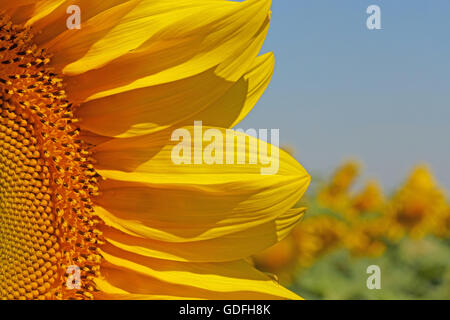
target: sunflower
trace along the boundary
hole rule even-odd
[[[445,190],[438,184],[428,166],[424,165],[419,165],[414,168],[407,179],[404,184],[395,194],[388,209],[388,213],[387,217],[389,228],[389,237],[395,240],[400,239],[403,235],[407,234],[413,238],[421,238],[435,230],[442,224],[441,218],[447,207]]]
[[[274,59],[271,53],[258,56],[270,23],[270,0],[249,0],[242,2],[219,0],[39,0],[0,0],[0,297],[7,299],[253,299],[299,298],[246,262],[247,257],[272,245],[286,236],[301,216],[303,209],[292,209],[309,185],[310,177],[292,157],[279,150],[279,172],[271,176],[259,174],[263,165],[175,164],[171,161],[172,133],[178,127],[193,132],[193,121],[202,121],[204,126],[224,132],[238,123],[249,113],[268,85],[274,68]],[[81,13],[80,29],[67,28],[68,6],[77,5]],[[247,135],[244,145],[237,145],[238,155],[253,156],[250,144],[256,142],[262,147],[265,143]]]
[[[301,268],[306,268],[310,267],[320,258],[332,251],[340,247],[341,247],[343,238],[348,232],[346,224],[339,219],[328,215],[323,214],[310,217],[303,222],[298,227],[293,230],[293,237],[297,245],[297,255],[298,263]]]
[[[349,230],[343,238],[344,245],[350,252],[353,256],[360,257],[379,257],[386,251],[386,245],[384,241],[384,237],[387,232],[388,227],[386,224],[386,220],[382,218],[376,218],[374,219],[366,219],[368,220],[361,219],[353,222],[349,228]]]
[[[317,198],[320,205],[341,212],[346,211],[350,205],[350,190],[353,185],[360,174],[360,170],[361,166],[360,163],[354,160],[348,160],[338,167],[331,178],[319,191]]]
[[[366,183],[364,188],[352,197],[352,209],[359,215],[366,213],[375,212],[379,211],[383,207],[384,201],[384,197],[383,192],[379,183],[375,180],[371,180]]]

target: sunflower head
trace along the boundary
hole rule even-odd
[[[44,298],[85,296],[90,297],[94,287],[91,280],[97,274],[100,257],[96,251],[100,233],[96,228],[98,221],[93,214],[92,197],[97,194],[97,175],[92,165],[88,148],[79,138],[79,129],[75,125],[72,106],[66,97],[61,79],[48,69],[47,65],[50,60],[47,53],[33,45],[30,28],[14,25],[6,16],[2,16],[0,23],[1,78],[0,83],[0,143],[1,149],[0,160],[1,182],[0,197],[1,207],[0,230],[0,256],[2,268],[0,287],[2,295],[8,298]],[[61,289],[67,268],[74,263],[86,270],[85,285],[75,292]]]
[[[374,212],[379,209],[380,209],[383,204],[384,200],[382,189],[377,181],[369,181],[364,188],[364,189],[354,196],[352,200],[352,208],[356,210],[359,213],[370,212]]]
[[[318,215],[304,220],[293,232],[293,236],[297,245],[298,254],[298,262],[301,267],[309,267],[320,257],[341,245],[342,241],[347,229],[345,223],[338,219],[327,215]]]
[[[397,192],[391,202],[390,215],[393,221],[392,228],[392,233],[399,237],[402,233],[407,232],[414,237],[421,237],[436,228],[439,223],[439,218],[445,210],[446,206],[446,200],[444,191],[438,186],[432,174],[426,166],[418,166],[413,170],[405,183]]]
[[[349,198],[349,190],[355,181],[359,174],[361,165],[355,161],[347,161],[337,168],[332,176],[330,181],[326,183],[324,187],[319,191],[318,198],[319,202],[323,205],[327,207],[335,209],[341,211],[344,209],[348,208],[350,199]]]
[[[74,3],[64,0],[0,1],[0,297],[5,299],[182,298],[299,298],[247,263],[247,257],[282,240],[300,219],[303,209],[292,209],[309,186],[310,176],[289,154],[275,149],[280,156],[278,173],[268,177],[260,175],[262,164],[252,165],[176,165],[170,157],[174,146],[171,134],[179,128],[193,133],[192,122],[202,121],[204,125],[223,133],[236,125],[249,113],[268,85],[274,68],[273,54],[258,55],[269,27],[271,2],[267,0],[248,0],[244,2],[197,0],[78,1],[83,17],[81,29],[71,30],[66,28],[67,8]],[[250,145],[263,146],[263,142],[246,134],[236,149],[236,158],[254,158]],[[78,272],[75,287],[72,282],[74,270]]]

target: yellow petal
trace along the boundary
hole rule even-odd
[[[0,3],[0,10],[8,10],[18,8],[22,6],[33,4],[40,1],[32,0],[20,0],[10,1],[2,0]]]
[[[68,4],[60,7],[44,19],[34,23],[33,28],[42,30],[43,31],[35,36],[35,41],[43,47],[47,49],[54,54],[51,63],[54,68],[59,72],[70,62],[76,61],[85,55],[91,47],[117,25],[122,18],[133,10],[141,0],[133,0],[129,1],[119,0],[100,1],[84,0],[79,0],[69,4],[76,4],[81,8],[81,28],[78,30],[69,30],[66,26],[66,20],[69,16],[66,11]]]
[[[219,262],[237,260],[242,259],[261,251],[280,241],[285,238],[303,215],[304,209],[299,208],[290,210],[274,220],[252,228],[208,240],[184,242],[172,242],[160,241],[142,237],[134,234],[123,227],[118,223],[110,215],[100,214],[101,218],[105,221],[106,225],[101,230],[106,241],[118,248],[144,256],[162,259],[180,261],[203,262]]]
[[[272,75],[274,63],[273,55],[269,53],[257,58],[245,75],[238,81],[233,83],[217,76],[213,69],[193,77],[163,85],[145,88],[90,101],[81,105],[76,114],[82,128],[103,136],[127,137],[147,134],[172,126],[180,126],[192,124],[196,120],[202,120],[205,125],[228,127],[234,126],[238,121],[243,119],[256,103],[266,88]]]
[[[243,27],[244,31],[239,29],[239,33],[248,33],[252,36],[258,31],[267,14],[268,1],[251,0],[241,4],[231,2],[199,1],[186,0],[166,1],[143,0],[128,14],[106,35],[93,45],[84,57],[65,68],[66,74],[82,73],[99,67],[131,51],[147,46],[154,46],[146,41],[154,37],[158,40],[175,37],[192,36],[193,31],[211,31],[212,34],[204,35],[212,41],[220,38],[226,40],[226,36],[230,36],[230,31],[236,32],[238,27]],[[238,45],[229,43],[228,48],[243,48],[242,44]],[[133,30],[133,37],[125,37],[130,30]],[[226,22],[234,22],[236,25],[227,25]],[[209,30],[201,30],[207,25]],[[243,22],[246,20],[257,20],[250,22]],[[214,30],[220,26],[223,30]],[[239,40],[246,40],[245,36]],[[251,15],[256,15],[259,20]],[[203,46],[212,45],[207,43]]]
[[[254,62],[250,68],[240,80],[217,101],[211,106],[183,121],[178,124],[180,126],[187,126],[198,120],[204,120],[204,124],[210,126],[226,128],[231,128],[235,126],[246,117],[256,104],[266,89],[269,84],[273,74],[275,61],[274,57],[272,53],[268,53],[256,58]]]
[[[24,24],[31,19],[38,19],[46,16],[56,9],[65,0],[16,0],[12,1],[6,0],[2,0],[0,3],[0,12],[4,12],[11,17],[12,21],[17,24]]]
[[[55,40],[48,49],[55,54],[54,63],[56,69],[63,68],[68,86],[68,93],[72,100],[79,101],[91,100],[119,93],[187,78],[214,68],[216,75],[233,82],[238,81],[249,68],[259,52],[268,29],[270,0],[249,0],[241,3],[229,1],[194,1],[190,0],[170,1],[142,1],[119,21],[92,45],[92,35],[82,28],[80,34],[83,39],[67,38],[65,42],[62,35]],[[87,50],[83,46],[91,46],[84,56],[64,67],[67,62],[66,57],[75,57],[70,53],[76,43],[76,53]],[[133,38],[127,35],[132,28]]]
[[[38,1],[35,6],[34,9],[35,10],[32,16],[26,23],[26,25],[33,25],[35,22],[44,18],[47,20],[49,18],[49,14],[50,14],[55,11],[58,7],[62,7],[62,4],[66,3],[66,0],[45,0],[43,1]],[[65,11],[66,7],[64,7]],[[65,28],[65,24],[64,22],[64,26]]]
[[[113,7],[118,5],[132,2],[136,3],[141,0],[110,0],[106,1],[92,0],[19,0],[9,1],[5,0],[0,3],[0,11],[4,11],[9,15],[15,23],[31,26],[34,32],[34,43],[47,49],[49,43],[63,33],[74,35],[81,32],[78,30],[67,30],[66,21],[70,16],[67,12],[68,7],[72,5],[78,5],[81,11],[81,19],[83,28],[87,25],[87,21]],[[116,25],[118,18],[111,20]],[[105,26],[109,21],[102,21]]]
[[[282,213],[292,208],[304,193],[310,182],[310,177],[302,167],[288,154],[272,146],[273,155],[279,154],[279,160],[270,159],[278,163],[278,171],[272,175],[262,175],[261,169],[268,167],[260,163],[269,163],[269,156],[261,156],[251,147],[257,142],[262,150],[270,148],[268,144],[255,138],[242,134],[236,134],[247,139],[237,141],[238,154],[243,154],[249,159],[255,156],[264,162],[253,164],[185,164],[175,165],[172,161],[172,151],[175,144],[164,132],[135,138],[121,139],[114,139],[95,148],[96,167],[99,174],[108,179],[100,187],[102,194],[96,202],[127,230],[143,237],[164,241],[180,242],[206,240],[248,229],[273,220]],[[186,128],[193,132],[194,128]],[[222,130],[224,137],[226,131]]]
[[[243,261],[220,263],[190,263],[153,259],[126,252],[112,246],[101,251],[104,261],[101,267],[103,278],[97,281],[98,288],[106,294],[122,294],[127,293],[137,295],[146,295],[145,299],[150,298],[154,295],[175,298],[222,299],[302,299],[296,295],[278,284],[264,274],[258,271]]]

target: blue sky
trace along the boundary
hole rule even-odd
[[[262,51],[275,52],[276,66],[272,83],[256,107],[239,126],[243,128],[279,128],[281,144],[292,145],[296,151],[295,156],[310,172],[327,174],[344,159],[354,157],[364,162],[366,177],[377,177],[388,190],[401,183],[415,163],[429,163],[441,184],[450,189],[450,0],[370,0],[273,0],[271,29]],[[381,9],[382,30],[370,30],[366,29],[367,7],[373,4],[379,5]]]

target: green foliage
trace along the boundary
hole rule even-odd
[[[390,244],[384,254],[377,258],[353,257],[344,249],[332,252],[320,259],[309,269],[300,271],[290,289],[299,294],[306,299],[450,299],[450,241],[435,238],[430,236],[422,240],[413,240],[406,238],[397,244]],[[367,267],[371,265],[378,265],[381,270],[381,289],[368,290],[366,282],[369,276],[366,272]]]

